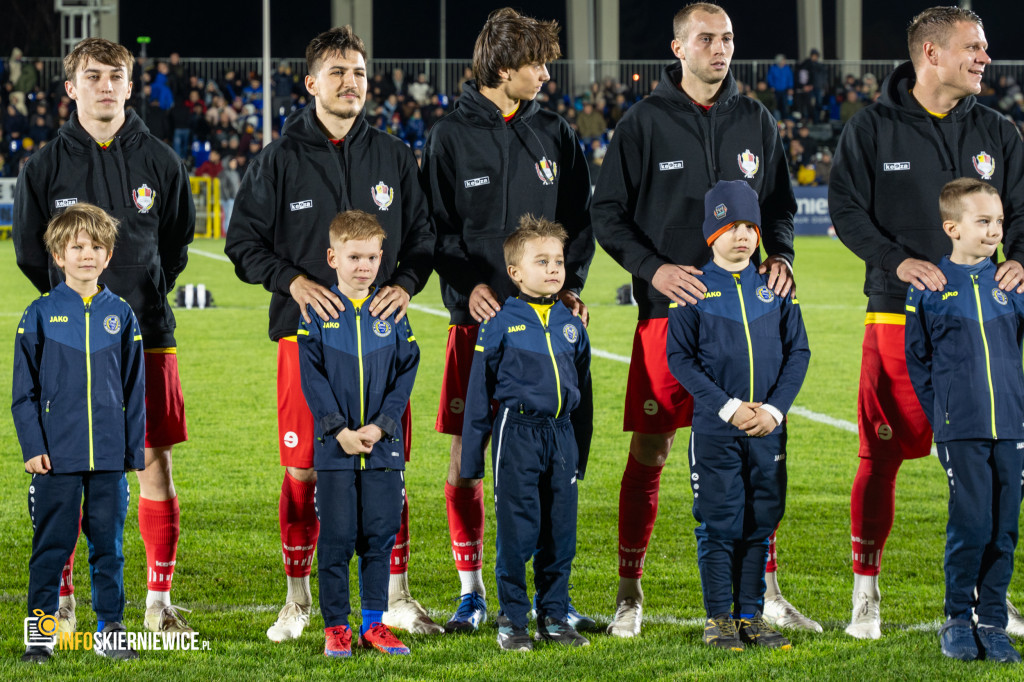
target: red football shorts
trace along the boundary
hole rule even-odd
[[[443,381],[435,429],[440,433],[458,436],[462,435],[465,402],[479,325],[450,325],[448,336]]]
[[[921,458],[930,454],[932,431],[911,383],[906,365],[904,327],[905,315],[890,313],[867,313],[858,399],[859,456],[863,458],[890,457],[905,459]]]
[[[667,433],[692,424],[693,399],[672,375],[667,364],[666,345],[668,322],[667,317],[638,321],[635,334],[626,390],[623,431],[650,434]]]
[[[183,396],[178,367],[176,348],[161,348],[144,351],[145,377],[146,431],[145,440],[145,447],[168,447],[188,440]]]
[[[315,421],[302,392],[298,344],[294,337],[284,337],[278,343],[277,374],[278,425],[280,462],[282,466],[306,469],[313,468],[314,460]],[[411,409],[408,403],[401,419],[404,436],[404,452],[406,462],[410,460],[411,433],[412,429]]]

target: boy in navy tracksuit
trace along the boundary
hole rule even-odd
[[[584,325],[557,298],[566,278],[563,248],[568,233],[557,223],[525,214],[517,231],[505,240],[503,248],[507,272],[520,291],[518,297],[509,297],[495,316],[481,324],[469,379],[464,423],[461,476],[467,479],[483,479],[486,442],[491,438],[497,532],[496,575],[501,613],[497,620],[499,645],[506,650],[529,650],[533,648],[526,627],[531,604],[526,590],[525,563],[533,556],[538,630],[534,638],[577,646],[590,644],[567,623],[568,583],[576,546],[577,480],[584,476],[592,429],[592,402],[589,371],[590,347]]]
[[[144,367],[141,331],[129,304],[96,282],[110,261],[118,223],[96,206],[78,203],[52,219],[43,237],[47,248],[66,279],[28,307],[18,328],[14,364],[12,410],[27,472],[33,474],[28,499],[34,531],[29,570],[28,616],[51,616],[57,612],[61,571],[77,542],[79,519],[89,541],[93,609],[99,618],[93,652],[114,659],[139,658],[124,640],[123,534],[129,495],[125,472],[144,469],[145,404]],[[41,637],[29,643],[22,661],[44,663],[52,654],[55,622],[48,618],[38,620]]]
[[[977,179],[961,178],[945,185],[939,199],[943,229],[952,240],[952,253],[938,264],[947,282],[941,291],[909,289],[906,307],[905,347],[908,372],[915,391],[932,426],[940,460],[948,476],[949,496],[945,562],[945,623],[939,632],[943,655],[969,661],[979,657],[979,644],[985,659],[1018,663],[1022,660],[1005,632],[1008,618],[1006,600],[1017,542],[1024,454],[1024,376],[1021,361],[1024,332],[1024,297],[1012,289],[1003,292],[996,285],[993,257],[1003,235],[1003,212],[997,189]],[[972,633],[972,619],[977,617],[977,628]]]
[[[370,316],[367,306],[383,255],[382,245],[386,233],[373,215],[354,209],[337,215],[331,223],[327,261],[337,273],[337,284],[331,290],[347,302],[336,318],[325,321],[311,313],[310,322],[302,321],[298,333],[302,389],[315,420],[317,439],[313,457],[317,476],[315,500],[320,527],[318,557],[321,611],[325,622],[325,656],[351,657],[349,566],[353,553],[358,553],[362,617],[358,645],[391,654],[409,654],[408,650],[380,620],[387,610],[391,551],[401,522],[404,490],[404,469],[402,417],[410,398],[420,355],[407,318],[387,320]]]
[[[760,242],[760,211],[756,192],[743,180],[718,182],[705,196],[704,234],[714,256],[699,277],[707,289],[704,300],[694,306],[670,307],[666,350],[669,368],[681,385],[694,397],[694,415],[689,451],[694,516],[697,520],[698,562],[707,617],[703,639],[708,645],[741,651],[746,643],[788,649],[791,643],[762,620],[768,540],[784,514],[786,491],[786,429],[784,417],[795,399],[807,370],[810,354],[800,311],[794,296],[778,297],[750,260]]]

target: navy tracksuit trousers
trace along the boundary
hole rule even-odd
[[[695,530],[698,548],[698,563],[706,612],[709,617],[733,613],[734,604],[736,614],[754,614],[762,611],[765,587],[764,574],[768,551],[768,539],[783,517],[787,482],[786,461],[786,435],[784,429],[779,433],[759,438],[742,436],[736,437],[691,434],[689,453],[694,518],[701,524]]]
[[[937,443],[940,461],[946,469],[949,491],[947,534],[944,566],[946,583],[945,612],[947,617],[970,620],[974,608],[979,624],[1005,628],[1007,624],[1006,596],[1013,570],[1014,554],[1018,539],[1024,460],[1024,441],[1008,440],[960,440]]]
[[[123,550],[123,535],[129,500],[129,489],[124,471],[61,473],[33,474],[29,489],[28,504],[34,531],[29,570],[28,615],[33,615],[33,610],[40,609],[46,614],[54,614],[58,608],[61,571],[77,543],[79,518],[81,513],[82,530],[88,539],[91,589],[93,608],[99,620],[110,622],[122,622],[125,602],[123,580],[124,557]]]
[[[391,553],[400,524],[405,491],[403,472],[398,470],[366,469],[362,470],[318,470],[315,493],[316,512],[321,525],[317,550],[320,606],[326,628],[347,624],[350,611],[349,564],[354,553],[358,554],[361,608],[387,612]]]
[[[524,416],[502,406],[497,413],[491,439],[497,533],[495,570],[501,611],[516,627],[526,627],[531,606],[526,588],[525,563],[533,556],[538,623],[547,617],[559,621],[566,620],[568,604],[568,588],[572,562],[575,555],[578,494],[576,479],[578,449],[569,417],[551,418]]]

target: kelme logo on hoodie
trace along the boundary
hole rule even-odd
[[[55,202],[55,208],[65,208],[74,205],[78,203],[78,198],[64,198],[62,199],[57,199]]]

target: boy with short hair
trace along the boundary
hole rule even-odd
[[[756,192],[744,181],[719,181],[705,196],[704,237],[714,253],[699,278],[708,291],[698,305],[670,306],[666,350],[669,370],[694,398],[694,414],[689,450],[694,516],[697,522],[698,563],[707,618],[702,641],[712,646],[741,652],[746,644],[788,649],[791,643],[762,619],[769,537],[783,517],[786,493],[786,415],[806,375],[810,354],[803,322],[795,296],[777,297],[751,260],[759,247],[761,215]]]
[[[506,299],[497,314],[480,325],[468,386],[462,444],[461,476],[466,479],[483,479],[486,443],[491,440],[497,527],[496,576],[501,613],[497,620],[499,645],[506,650],[529,650],[533,647],[526,628],[531,604],[526,591],[525,563],[533,556],[537,620],[536,639],[577,646],[590,644],[567,621],[569,605],[568,583],[576,546],[577,480],[584,477],[592,430],[592,401],[589,368],[590,346],[583,322],[558,299],[566,278],[563,248],[568,234],[559,224],[527,214],[521,218],[518,229],[503,242],[506,271],[520,293]]]
[[[94,205],[78,203],[50,220],[43,239],[65,280],[27,307],[17,332],[14,364],[12,410],[27,472],[33,474],[28,503],[34,530],[29,570],[28,616],[57,613],[62,568],[76,545],[79,519],[89,541],[93,604],[98,619],[94,653],[119,660],[139,658],[124,642],[123,534],[129,495],[125,472],[144,469],[145,393],[142,335],[129,304],[96,281],[110,262],[118,222]],[[41,664],[52,656],[53,639],[47,644],[30,644],[21,660]]]
[[[404,496],[404,461],[402,417],[410,398],[420,355],[407,318],[399,320],[372,317],[368,308],[383,253],[384,229],[374,216],[356,209],[338,214],[331,223],[327,262],[337,272],[337,284],[330,289],[346,303],[336,319],[323,320],[313,312],[301,321],[298,336],[302,390],[316,423],[316,441],[313,464],[317,472],[315,501],[320,530],[318,550],[319,601],[325,624],[325,656],[351,657],[349,563],[355,551],[359,556],[362,621],[358,642],[363,648],[373,648],[388,654],[409,654],[409,649],[380,621],[388,608],[390,558],[401,521]]]
[[[1018,537],[1022,470],[1024,466],[1024,380],[1021,359],[1024,330],[1024,297],[1013,290],[1003,291],[996,286],[994,256],[1003,236],[1003,211],[997,189],[977,179],[961,178],[944,185],[939,200],[943,229],[952,241],[952,253],[937,264],[947,281],[942,291],[920,291],[911,285],[907,298],[905,340],[907,366],[912,385],[931,425],[949,487],[947,535],[944,566],[946,622],[939,631],[942,654],[961,660],[975,660],[981,652],[989,660],[1018,663],[1022,660],[1005,632],[1008,620],[1006,600]]]

